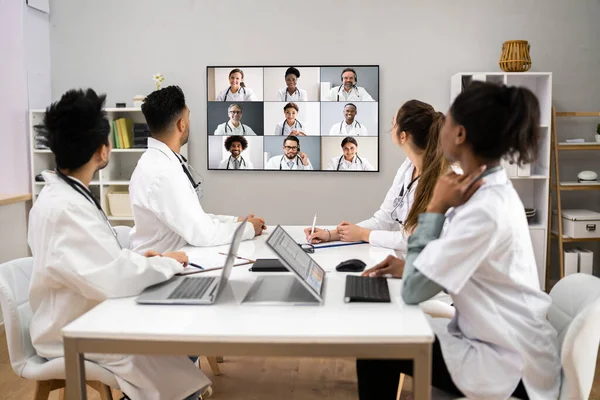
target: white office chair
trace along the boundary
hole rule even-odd
[[[117,238],[122,248],[127,249],[131,248],[130,247],[130,241],[129,234],[132,228],[128,226],[124,225],[118,225],[120,226],[115,226],[113,227],[115,231],[117,234]]]
[[[550,293],[552,300],[548,313],[548,319],[558,333],[560,355],[562,368],[561,385],[559,400],[585,399],[589,397],[593,383],[600,340],[600,278],[588,274],[577,273],[568,276],[560,280],[552,289]],[[434,397],[432,391],[432,399],[441,399],[445,397]]]
[[[21,258],[0,265],[0,304],[5,323],[8,350],[13,370],[20,377],[36,381],[34,400],[47,400],[51,391],[65,387],[65,371],[64,358],[59,358],[48,360],[38,356],[31,342],[29,327],[32,315],[29,303],[29,287],[33,266],[33,258]],[[113,374],[100,366],[89,361],[85,361],[87,384],[94,389],[99,392],[101,400],[112,400],[111,387],[119,389],[119,386]]]

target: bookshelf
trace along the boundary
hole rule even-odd
[[[550,130],[552,119],[552,74],[531,72],[517,73],[491,72],[463,72],[452,75],[450,103],[473,81],[483,81],[504,84],[508,86],[519,86],[528,88],[536,95],[540,104],[541,117],[540,124],[540,145],[537,160],[532,164],[520,168],[506,161],[502,162],[511,180],[525,207],[536,209],[536,214],[529,224],[530,233],[536,261],[540,285],[542,289],[546,291],[546,261],[548,257],[547,251],[549,246],[549,197],[551,138]]]
[[[113,147],[108,166],[96,173],[89,187],[91,191],[100,201],[102,207],[113,225],[133,225],[133,216],[116,216],[112,215],[108,201],[107,194],[112,191],[128,192],[130,179],[140,157],[145,152],[147,148],[124,148],[118,149]],[[56,167],[54,155],[49,149],[40,149],[34,148],[37,142],[35,138],[36,134],[35,125],[42,124],[45,111],[44,109],[31,109],[29,115],[30,149],[31,171],[32,199],[33,203],[45,185],[45,182],[37,182],[35,177],[43,171],[48,169],[52,170]],[[107,117],[112,127],[112,122],[119,118],[129,118],[135,123],[146,123],[140,108],[106,108]],[[181,152],[186,156],[186,145]]]

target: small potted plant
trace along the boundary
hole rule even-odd
[[[161,84],[164,80],[164,76],[160,73],[156,73],[158,74],[153,75],[153,79],[156,87],[156,90],[158,90],[161,88]]]
[[[600,143],[600,122],[597,126],[596,135],[595,133],[595,138],[596,142]]]

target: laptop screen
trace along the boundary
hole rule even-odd
[[[302,249],[288,233],[279,225],[267,240],[267,242],[283,261],[298,275],[320,296],[325,275],[325,271],[306,253]]]

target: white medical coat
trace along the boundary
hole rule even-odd
[[[287,163],[288,159],[283,155],[276,155],[278,156],[271,157],[266,164],[265,169],[270,170],[313,170],[312,164],[309,162],[307,166],[303,165],[299,157],[296,157],[293,161],[292,167],[290,168]]]
[[[404,222],[408,214],[410,207],[414,202],[414,194],[418,184],[418,180],[411,186],[410,191],[404,198],[403,206],[398,208],[392,213],[394,206],[394,200],[398,198],[403,186],[405,193],[411,180],[414,167],[408,158],[407,158],[398,170],[392,185],[388,191],[380,207],[370,219],[358,223],[357,225],[371,230],[369,241],[371,245],[394,249],[400,257],[405,257],[407,250],[407,241],[408,237],[405,233],[397,219]]]
[[[183,271],[183,266],[173,259],[159,257],[147,258],[126,249],[121,250],[118,242],[97,207],[52,172],[44,172],[45,186],[31,210],[29,225],[28,241],[33,255],[34,265],[29,294],[33,315],[30,326],[31,340],[38,354],[42,357],[50,359],[64,356],[61,328],[93,308],[105,299],[138,295],[145,287],[168,280],[176,273]],[[121,388],[133,400],[180,400],[211,383],[186,356],[161,356],[86,354],[86,359],[95,362],[114,373]]]
[[[440,238],[429,243],[415,260],[414,265],[420,272],[446,289],[452,297],[456,311],[456,317],[448,324],[448,320],[433,320],[432,327],[439,340],[445,362],[455,384],[468,398],[492,400],[508,399],[522,378],[530,399],[557,399],[559,394],[561,365],[558,354],[557,333],[545,317],[552,299],[540,289],[538,273],[523,204],[503,169],[484,177],[485,182],[466,204],[447,213],[448,223]]]
[[[252,129],[252,128],[247,125],[241,123],[236,127],[228,121],[218,125],[214,133],[215,136],[230,136],[234,135],[243,136],[255,136],[256,134]]]
[[[258,99],[254,93],[252,89],[246,88],[240,88],[237,93],[232,93],[230,89],[228,92],[229,87],[220,91],[216,97],[215,101],[236,101],[240,102],[245,101],[258,101]],[[225,99],[226,92],[228,94]]]
[[[208,214],[204,211],[193,186],[184,172],[177,156],[163,143],[153,138],[148,138],[148,149],[141,157],[132,175],[129,188],[131,205],[135,224],[130,233],[131,248],[139,254],[151,249],[161,252],[176,251],[188,244],[195,246],[214,246],[230,243],[238,224],[237,217]],[[253,225],[247,221],[242,239],[252,239],[254,235]]]
[[[346,102],[353,101],[374,101],[370,94],[362,87],[356,86],[349,91],[351,92],[346,92],[343,86],[340,90],[340,86],[335,86],[328,91],[322,101],[342,101]]]
[[[360,162],[356,154],[351,161],[347,161],[342,154],[341,156],[337,157],[333,157],[328,163],[326,169],[327,170],[352,171],[374,171],[375,169],[369,162],[367,158],[363,157],[360,157]]]
[[[287,87],[282,89],[278,90],[278,101],[282,101],[282,102],[286,101],[288,102],[307,101],[307,91],[299,88],[291,95],[287,92]]]
[[[300,121],[296,120],[294,124],[290,127],[287,122],[288,121],[283,121],[282,123],[278,123],[275,128],[274,135],[285,136],[289,136],[292,130],[294,130],[302,132],[308,135],[305,128],[304,129],[304,124]],[[283,135],[282,132],[282,126],[283,128]]]
[[[329,136],[345,136],[343,137],[352,136],[368,136],[369,133],[366,127],[355,120],[352,124],[347,124],[345,120],[340,122],[333,125],[332,126],[329,132]]]
[[[221,161],[219,164],[218,168],[221,169],[234,169],[234,159],[231,155]],[[248,160],[242,156],[240,154],[240,165],[239,169],[254,169],[253,164]]]

